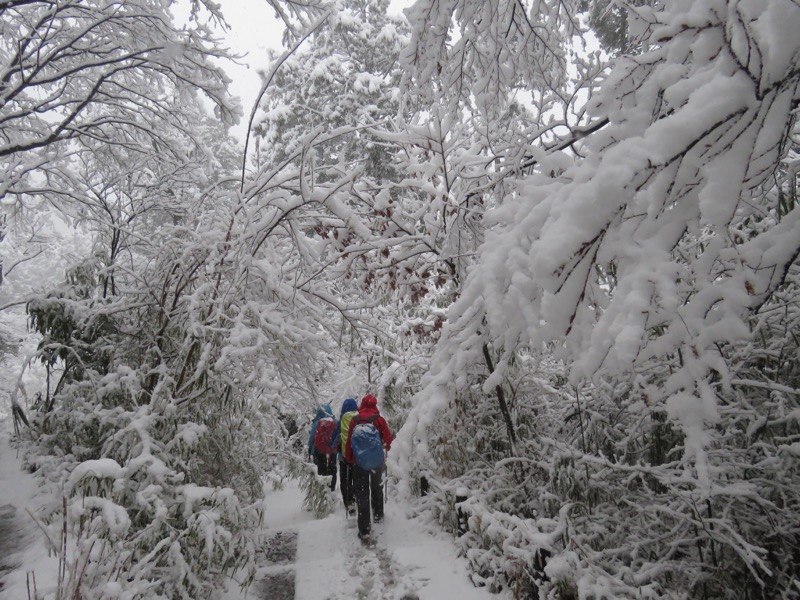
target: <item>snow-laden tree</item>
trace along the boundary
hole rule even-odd
[[[76,2],[18,1],[10,0],[1,5],[0,90],[3,137],[0,153],[6,172],[3,181],[3,191],[34,167],[24,160],[30,151],[47,147],[57,142],[84,137],[121,143],[108,133],[116,125],[136,127],[158,142],[159,129],[154,122],[168,117],[170,109],[159,101],[190,83],[203,91],[216,104],[220,118],[230,119],[234,113],[225,89],[226,77],[209,59],[222,55],[213,40],[213,33],[208,27],[175,28],[167,11],[168,4],[144,0],[121,2]],[[203,7],[221,19],[215,4],[203,0],[192,0],[193,12]]]
[[[265,81],[265,106],[253,115],[257,117],[255,164],[280,164],[295,147],[311,144],[314,150],[298,155],[312,185],[323,189],[334,178],[326,173],[352,173],[354,184],[344,192],[334,214],[328,214],[309,203],[294,215],[302,214],[308,237],[321,238],[319,275],[331,279],[331,288],[341,299],[371,297],[382,306],[370,318],[373,328],[390,335],[364,336],[368,364],[379,345],[387,354],[388,380],[411,381],[406,376],[423,364],[443,322],[443,310],[453,299],[481,240],[480,216],[494,189],[505,187],[487,175],[510,139],[528,135],[532,126],[521,117],[526,111],[518,102],[510,101],[492,123],[492,136],[502,123],[502,150],[493,148],[499,140],[482,132],[482,109],[456,95],[454,112],[437,106],[424,89],[418,96],[399,97],[395,87],[403,74],[397,65],[406,29],[402,21],[386,16],[386,3],[339,2],[329,5],[302,43],[276,61]],[[420,77],[450,97],[445,77],[429,78],[427,72]],[[527,158],[519,153],[506,176]],[[328,140],[320,132],[332,132]]]
[[[227,77],[211,60],[222,55],[209,29],[195,22],[181,30],[172,24],[167,4],[145,0],[133,2],[4,2],[0,8],[2,34],[0,44],[0,120],[2,124],[0,193],[4,223],[18,232],[11,257],[23,261],[36,254],[42,243],[37,212],[47,201],[78,222],[102,218],[130,220],[137,211],[118,203],[126,175],[116,170],[117,181],[105,180],[99,152],[106,152],[109,159],[126,164],[130,174],[156,153],[166,172],[170,165],[180,165],[183,149],[173,144],[177,136],[190,140],[185,110],[198,90],[212,100],[220,117],[229,122],[236,114],[225,89]],[[191,2],[193,18],[207,2]],[[120,224],[103,232],[113,237],[120,235]],[[214,4],[206,7],[213,19],[221,18]],[[106,250],[113,255],[120,246],[111,239]],[[128,191],[139,182],[129,180]],[[84,172],[88,181],[79,182]],[[15,266],[8,263],[6,273]]]
[[[316,160],[322,163],[339,162],[342,168],[363,170],[366,175],[377,179],[386,178],[390,160],[386,158],[380,145],[363,127],[377,124],[395,115],[398,109],[399,54],[407,36],[405,23],[402,19],[387,14],[388,2],[340,1],[331,4],[325,17],[310,31],[307,39],[284,60],[272,54],[273,69],[266,75],[264,101],[256,115],[254,136],[256,140],[256,163],[278,164],[297,148],[306,135],[316,130],[327,131],[346,126],[353,130],[315,147]]]
[[[436,195],[420,189],[428,183],[420,178],[407,182],[409,153],[416,152],[398,114],[401,105],[397,90],[401,75],[399,56],[407,37],[405,20],[387,14],[388,2],[358,2],[331,2],[326,13],[313,24],[299,46],[294,46],[274,62],[264,81],[264,103],[255,114],[253,163],[264,172],[293,165],[303,171],[302,204],[290,216],[296,230],[305,232],[306,259],[313,265],[313,276],[339,304],[333,311],[361,315],[357,320],[343,319],[339,345],[347,361],[364,356],[362,383],[391,403],[415,385],[426,359],[415,352],[409,362],[396,347],[436,332],[442,320],[426,307],[437,277],[443,286],[449,279],[441,276],[435,230],[442,228],[430,218],[440,204],[430,201]],[[309,191],[336,190],[336,202],[316,203]]]
[[[236,109],[226,95],[227,78],[212,59],[224,56],[210,29],[199,24],[201,8],[220,18],[213,3],[195,2],[189,26],[176,28],[163,2],[3,2],[1,110],[2,205],[21,232],[45,201],[92,236],[92,253],[69,270],[66,282],[46,293],[28,297],[31,327],[42,336],[37,357],[49,368],[39,411],[31,421],[35,447],[29,457],[30,465],[64,488],[64,503],[40,516],[54,532],[69,531],[73,536],[57,549],[63,566],[59,593],[95,598],[104,585],[121,586],[129,597],[174,596],[209,597],[222,574],[252,564],[253,548],[248,536],[258,509],[240,502],[260,497],[266,427],[276,435],[272,450],[281,448],[282,430],[274,409],[261,414],[261,398],[238,376],[248,363],[240,357],[220,361],[220,371],[233,362],[240,370],[226,378],[207,379],[200,342],[234,302],[225,299],[220,310],[202,294],[228,284],[213,268],[220,256],[211,240],[227,236],[229,222],[215,222],[208,214],[211,207],[229,215],[234,164],[224,126],[235,117]],[[218,116],[208,120],[198,94],[211,99]],[[221,334],[218,356],[228,340]]]
[[[427,382],[398,444],[406,474],[423,472],[456,486],[475,473],[479,490],[464,510],[472,513],[470,541],[490,548],[526,547],[521,556],[474,561],[492,583],[537,581],[543,592],[594,598],[687,594],[693,597],[789,597],[796,593],[797,481],[797,390],[794,370],[782,357],[794,347],[794,294],[798,252],[796,159],[792,153],[800,88],[797,5],[791,2],[677,1],[630,9],[629,21],[642,52],[616,58],[582,110],[564,112],[581,118],[520,149],[522,174],[486,215],[487,235],[448,321]],[[417,47],[412,46],[418,81],[441,72],[451,78],[443,89],[470,90],[479,104],[495,107],[511,95],[514,83],[557,89],[552,68],[563,53],[540,37],[574,21],[564,3],[504,3],[422,3],[415,5]],[[537,425],[535,439],[519,439],[489,471],[481,472],[442,456],[455,442],[443,433],[476,397],[479,407],[520,392],[518,367],[543,352],[564,361],[566,378],[554,371],[525,402]],[[527,511],[501,503],[489,490],[514,479],[512,464],[524,464],[524,479],[534,478],[537,490]],[[528,49],[551,57],[528,61],[539,70],[520,69],[512,58],[522,53],[496,32],[511,32],[521,22],[533,27]],[[449,436],[473,449],[489,427]],[[454,14],[461,35],[448,46],[446,35]],[[490,11],[486,19],[460,19],[478,10]],[[554,554],[542,571],[541,549]],[[519,412],[510,423],[519,428]]]

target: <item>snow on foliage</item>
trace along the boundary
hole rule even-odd
[[[115,460],[107,458],[92,460],[85,461],[77,465],[70,475],[65,487],[70,492],[78,483],[82,483],[89,478],[114,480],[122,476],[124,472],[122,468]]]
[[[548,552],[561,552],[560,565],[571,551],[569,586],[578,597],[673,597],[674,592],[711,598],[742,585],[769,595],[787,594],[792,585],[790,540],[797,530],[785,518],[784,490],[798,488],[797,470],[777,459],[781,442],[764,438],[764,431],[776,427],[790,440],[797,436],[797,418],[776,416],[795,412],[797,381],[792,370],[762,371],[747,349],[773,343],[763,336],[765,320],[791,323],[775,313],[788,289],[796,290],[798,238],[795,175],[785,178],[785,166],[796,131],[795,110],[800,100],[799,39],[786,32],[800,25],[800,9],[792,2],[679,1],[632,9],[640,23],[642,53],[617,57],[587,103],[582,123],[549,148],[573,147],[577,156],[552,168],[540,150],[524,163],[531,169],[485,214],[486,238],[451,311],[429,375],[396,445],[402,452],[395,460],[404,476],[438,480],[448,498],[449,480],[468,481],[482,470],[455,466],[449,453],[482,431],[470,427],[442,433],[475,413],[492,412],[505,422],[496,443],[524,466],[520,471],[498,467],[484,474],[493,483],[469,486],[478,499],[461,509],[477,512],[478,503],[494,506],[501,502],[492,489],[533,476],[550,499],[508,509],[552,518],[555,498],[571,509],[557,513],[569,532]],[[459,20],[462,3],[416,5],[413,62],[420,81],[438,71],[450,77],[463,63],[468,42],[495,35],[491,26],[461,25],[464,38],[445,46],[451,12]],[[561,406],[524,394],[522,366],[544,351],[564,362],[564,378],[553,372],[549,380],[565,397]],[[768,418],[756,449],[740,428],[752,414]],[[458,83],[475,81],[479,94],[496,73],[468,70]],[[766,388],[788,384],[792,395],[780,399],[752,391],[766,378]],[[482,533],[484,545],[509,560],[508,547]],[[488,570],[503,574],[513,587],[519,582],[501,560]],[[537,421],[535,438],[518,435],[527,417]],[[754,453],[766,453],[756,472],[745,467]],[[526,574],[544,591],[561,585]],[[525,544],[534,552],[540,546],[527,537]]]
[[[242,569],[245,584],[253,575],[252,525],[260,518],[264,475],[279,483],[285,469],[302,481],[307,509],[327,515],[336,499],[302,454],[307,416],[317,404],[375,391],[398,436],[388,459],[404,497],[455,533],[477,584],[518,597],[562,598],[791,597],[797,584],[799,396],[797,339],[800,236],[797,201],[800,10],[792,0],[673,0],[622,4],[596,0],[418,0],[403,19],[387,15],[388,1],[268,2],[287,25],[287,54],[274,62],[252,120],[255,145],[240,156],[219,120],[207,117],[197,92],[211,96],[224,122],[235,116],[222,73],[208,62],[220,50],[198,17],[221,18],[214,2],[196,0],[187,30],[173,29],[163,3],[138,0],[111,14],[104,3],[11,2],[1,26],[27,42],[0,45],[5,72],[1,191],[8,214],[36,225],[30,209],[49,205],[91,236],[92,247],[51,290],[24,298],[43,371],[42,399],[30,413],[28,466],[64,491],[64,499],[37,515],[60,554],[63,589],[71,596],[212,597],[224,575]],[[616,56],[575,51],[587,20]],[[14,265],[26,255],[15,245]]]

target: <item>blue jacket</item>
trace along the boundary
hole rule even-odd
[[[324,404],[317,408],[316,414],[313,420],[308,440],[308,454],[313,456],[314,448],[314,437],[318,423],[323,418],[329,417],[334,418],[334,414],[330,404]]]
[[[356,400],[352,398],[347,398],[344,402],[342,406],[339,420],[337,422],[337,426],[332,440],[331,441],[332,446],[338,444],[341,446],[338,452],[338,459],[340,462],[344,462],[344,440],[342,431],[342,425],[344,419],[346,428],[349,424],[349,420],[353,415],[348,415],[349,418],[345,419],[345,415],[348,413],[352,413],[357,414],[358,409],[358,405]]]

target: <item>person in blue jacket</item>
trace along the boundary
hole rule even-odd
[[[345,451],[345,459],[353,465],[353,487],[357,510],[358,537],[363,541],[369,541],[372,522],[378,523],[382,521],[384,516],[384,501],[382,485],[382,472],[386,454],[390,449],[393,438],[385,418],[381,416],[377,406],[378,399],[373,394],[368,394],[361,399],[358,413],[350,421],[346,438]],[[353,445],[354,432],[356,428],[370,422],[376,430],[379,440],[382,464],[378,467],[364,468],[360,466]],[[363,440],[364,436],[357,436]]]
[[[336,420],[330,404],[322,404],[317,410],[310,430],[308,442],[308,450],[309,458],[316,464],[318,475],[332,477],[330,489],[334,492],[336,485],[336,478],[337,474],[336,461],[336,451],[329,454],[324,453],[315,447],[315,437],[319,423],[322,419],[329,418]],[[331,448],[335,445],[331,442]]]

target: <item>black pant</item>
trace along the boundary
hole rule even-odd
[[[327,455],[314,450],[314,461],[317,467],[317,473],[321,476],[332,476],[330,487],[331,491],[335,491],[337,473],[336,462],[337,462],[335,453]]]
[[[342,498],[346,508],[349,510],[355,503],[353,478],[354,466],[342,460],[339,463]]]
[[[358,515],[358,525],[359,535],[368,535],[371,530],[371,522],[370,507],[374,514],[375,520],[383,519],[384,505],[382,482],[382,467],[372,470],[363,470],[354,464],[353,473],[354,490]]]

